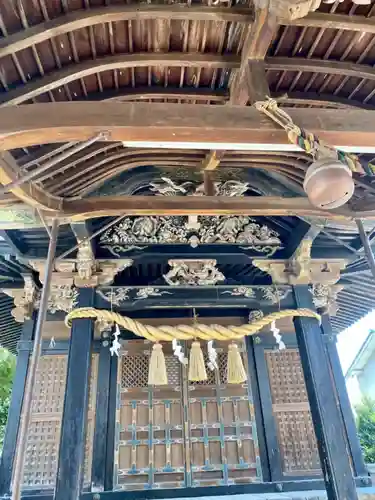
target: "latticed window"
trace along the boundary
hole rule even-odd
[[[54,488],[56,480],[61,424],[64,400],[67,366],[67,355],[45,355],[40,358],[38,366],[34,390],[34,395],[32,406],[31,422],[29,427],[24,474],[24,488],[38,489],[43,488]],[[92,363],[88,417],[86,437],[85,475],[84,480],[86,485],[90,483],[91,478],[92,449],[94,426],[94,416],[96,396],[97,370],[97,355],[94,354]]]
[[[314,473],[320,473],[321,470],[316,440],[300,358],[298,349],[289,348],[283,351],[276,351],[266,350],[265,353],[269,377],[272,400],[272,407],[276,422],[284,475],[304,475]]]

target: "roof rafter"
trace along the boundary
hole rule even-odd
[[[13,188],[9,190],[18,198],[30,205],[38,209],[53,210],[59,210],[61,207],[61,199],[51,195],[34,184],[30,182]],[[5,186],[13,182],[19,178],[20,173],[20,169],[14,157],[8,152],[2,151],[4,152],[0,152],[0,183]]]
[[[347,15],[331,13],[316,12],[309,13],[306,17],[293,20],[287,24],[291,25],[303,27],[344,30],[355,31],[363,33],[371,33],[375,34],[375,18],[356,15]]]
[[[2,94],[0,100],[2,102],[1,106],[8,106],[22,103],[26,101],[76,80],[93,74],[116,69],[122,69],[153,66],[168,67],[178,66],[179,67],[188,67],[216,69],[221,68],[233,69],[240,67],[240,58],[233,55],[185,53],[168,53],[158,52],[156,53],[137,53],[116,55],[108,56],[71,65],[49,73],[43,77],[32,81],[20,87]]]
[[[69,12],[60,17],[42,23],[8,36],[0,40],[0,57],[6,56],[61,35],[80,29],[104,23],[123,21],[155,19],[156,20],[180,20],[251,23],[254,17],[252,11],[248,9],[235,7],[209,7],[201,5],[188,6],[184,5],[167,5],[133,4],[134,5],[109,6]]]
[[[266,69],[275,70],[308,72],[313,73],[313,72],[336,75],[342,75],[371,80],[375,80],[375,68],[371,66],[346,62],[328,60],[316,59],[295,58],[279,57],[270,57],[266,59],[265,64]]]

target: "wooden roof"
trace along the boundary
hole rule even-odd
[[[201,1],[145,3],[101,0],[50,0],[18,1],[4,0],[0,6],[0,109],[19,104],[98,100],[135,101],[217,106],[251,104],[254,98],[248,90],[247,64],[255,60],[261,63],[261,77],[255,66],[251,67],[258,81],[266,76],[268,93],[288,107],[343,109],[357,107],[375,109],[375,72],[373,68],[375,56],[375,11],[374,5],[358,5],[348,0],[321,5],[319,10],[299,19],[289,21],[277,20],[248,1]],[[204,159],[205,151],[133,149],[111,141],[104,143],[98,142],[36,176],[32,182],[47,192],[62,197],[86,197],[102,183],[124,170],[144,165],[180,164],[195,167]],[[277,150],[273,152],[226,153],[221,166],[250,167],[279,173],[301,195],[301,186],[310,158],[304,153],[283,154]],[[41,135],[41,142],[33,141],[34,146],[11,150],[18,162],[17,175],[24,175],[73,144],[46,144],[48,137]],[[375,191],[368,182],[358,182],[356,195],[360,198]],[[11,194],[5,197],[4,204],[15,199]]]

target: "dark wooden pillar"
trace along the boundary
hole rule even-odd
[[[107,444],[105,468],[105,490],[108,491],[113,489],[114,463],[115,450],[117,446],[116,439],[116,411],[118,403],[117,383],[118,359],[115,355],[111,358],[110,369],[109,398],[108,418],[107,427]]]
[[[348,444],[350,450],[355,477],[369,476],[364,462],[363,455],[360,445],[354,418],[346,387],[345,378],[343,374],[336,346],[337,339],[332,330],[329,316],[326,313],[322,318],[321,330],[325,341],[324,343],[336,390],[337,399],[341,413]]]
[[[334,384],[325,350],[324,341],[318,321],[312,318],[296,317],[294,321],[300,354],[312,416],[327,493],[329,500],[358,500],[356,488],[353,477],[341,415],[337,403]],[[314,309],[312,295],[307,285],[298,285],[293,288],[297,308]]]
[[[57,476],[55,494],[55,500],[77,500],[81,492],[83,482],[87,416],[90,379],[94,323],[93,319],[74,319],[72,325],[68,358],[66,388],[62,421]],[[95,293],[93,288],[79,288],[78,307],[86,307],[93,306]]]
[[[26,382],[30,353],[32,346],[31,342],[36,321],[36,313],[34,312],[32,318],[24,322],[20,341],[18,345],[18,353],[9,411],[0,464],[0,496],[9,494],[10,490],[12,476],[13,462],[17,446],[17,438],[22,409],[23,400]]]
[[[255,360],[254,341],[253,337],[247,335],[245,338],[248,367],[248,373],[250,381],[252,399],[254,407],[259,450],[262,473],[262,478],[263,482],[271,482],[271,470],[267,447],[266,434],[266,430],[264,425],[265,419],[263,412],[260,394],[260,385],[262,381],[259,377]]]
[[[93,448],[92,475],[91,483],[93,492],[99,492],[104,491],[105,485],[106,459],[108,438],[107,434],[108,430],[109,394],[110,388],[110,378],[111,356],[108,346],[101,346],[99,354],[98,379],[96,401],[95,426]]]

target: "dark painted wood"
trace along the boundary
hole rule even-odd
[[[28,367],[30,354],[32,347],[32,341],[36,318],[36,313],[34,312],[32,319],[25,321],[23,327],[21,335],[21,342],[26,341],[29,347],[28,349],[19,348],[18,352],[14,379],[13,384],[7,423],[0,463],[0,496],[8,494],[10,490],[12,474],[13,462],[17,447],[17,438],[19,425],[20,421]]]
[[[77,500],[81,492],[83,482],[87,416],[89,393],[94,323],[93,319],[74,319],[72,324],[67,371],[66,388],[61,428],[61,433],[55,496],[55,500]],[[88,307],[94,305],[94,290],[90,288],[83,289],[79,289],[78,307]]]
[[[354,500],[358,498],[352,473],[340,411],[337,404],[334,384],[325,350],[324,342],[319,323],[315,318],[297,317],[294,320],[301,359],[315,432],[317,438],[319,454],[329,500]],[[299,285],[294,287],[294,293],[297,307],[313,309],[312,295],[307,285]]]
[[[203,287],[196,287],[193,292],[188,289],[183,287],[156,285],[152,288],[157,289],[156,294],[143,298],[140,294],[145,287],[117,287],[127,291],[127,298],[121,301],[120,306],[112,304],[112,309],[119,311],[132,311],[150,308],[158,308],[162,309],[169,308],[182,307],[189,308],[194,307],[211,309],[216,308],[219,312],[222,307],[235,308],[261,309],[265,314],[279,308],[264,298],[264,288],[270,285],[251,287],[254,294],[251,298],[235,293],[235,289],[241,285],[236,285],[232,286],[224,286],[207,288]],[[102,287],[97,290],[97,297],[96,302],[98,307],[102,309],[111,309],[111,303],[110,298],[106,298],[104,294],[109,294],[114,288]],[[293,308],[294,301],[291,287],[279,285],[279,290],[285,292],[285,296],[280,301],[281,308]]]
[[[355,476],[368,476],[368,472],[364,462],[363,454],[360,445],[354,418],[347,391],[345,380],[338,354],[336,343],[338,338],[333,334],[329,316],[326,314],[322,316],[322,332],[326,338],[325,347],[335,384],[336,392],[347,438],[348,445],[351,453],[352,463],[354,470]]]
[[[100,494],[100,500],[159,500],[173,498],[190,498],[205,497],[251,494],[267,494],[278,492],[288,493],[292,494],[293,498],[301,496],[301,492],[312,491],[321,491],[325,490],[324,480],[318,479],[310,479],[305,481],[288,481],[259,483],[225,486],[166,489],[143,490],[131,491],[107,491]],[[41,491],[34,490],[22,496],[22,500],[53,500],[52,491]],[[84,492],[79,499],[84,500],[97,500],[97,493],[93,492]],[[356,483],[359,492],[364,494],[369,491],[364,489],[364,481],[357,478]],[[370,492],[373,493],[372,487]]]
[[[307,222],[301,219],[300,221],[289,237],[288,242],[283,251],[283,258],[286,259],[291,257],[298,247],[301,242],[303,238],[305,238],[311,229],[311,225]]]
[[[69,346],[70,344],[69,340],[58,340],[52,345],[50,340],[45,340],[42,344],[42,355],[56,355],[67,354],[69,350]],[[32,341],[24,341],[20,340],[18,344],[18,350],[32,350]],[[101,340],[94,340],[92,347],[92,352],[96,352],[99,353],[101,345]]]
[[[0,235],[9,247],[10,247],[11,251],[11,255],[18,256],[23,256],[27,249],[24,243],[23,243],[18,239],[17,238],[17,234],[19,234],[19,232],[12,230],[0,230]]]
[[[116,411],[119,397],[117,385],[118,357],[112,356],[110,363],[110,371],[109,394],[108,416],[107,429],[107,444],[105,466],[105,490],[108,491],[113,489],[114,463],[114,460],[117,436],[116,421]]]
[[[253,337],[247,335],[245,338],[247,357],[248,375],[250,380],[251,394],[255,413],[256,429],[259,451],[263,482],[268,482],[271,480],[269,459],[268,454],[264,424],[264,417],[260,398],[259,381],[255,360],[254,352]]]
[[[96,399],[95,424],[93,448],[92,474],[91,479],[92,491],[104,491],[105,485],[105,469],[108,438],[107,436],[110,380],[111,356],[108,346],[102,346],[99,353],[98,376]]]
[[[270,481],[281,481],[283,477],[282,470],[282,463],[277,435],[277,429],[272,407],[272,399],[269,382],[269,378],[263,346],[254,342],[254,355],[256,368],[263,420],[268,457],[270,474]]]

